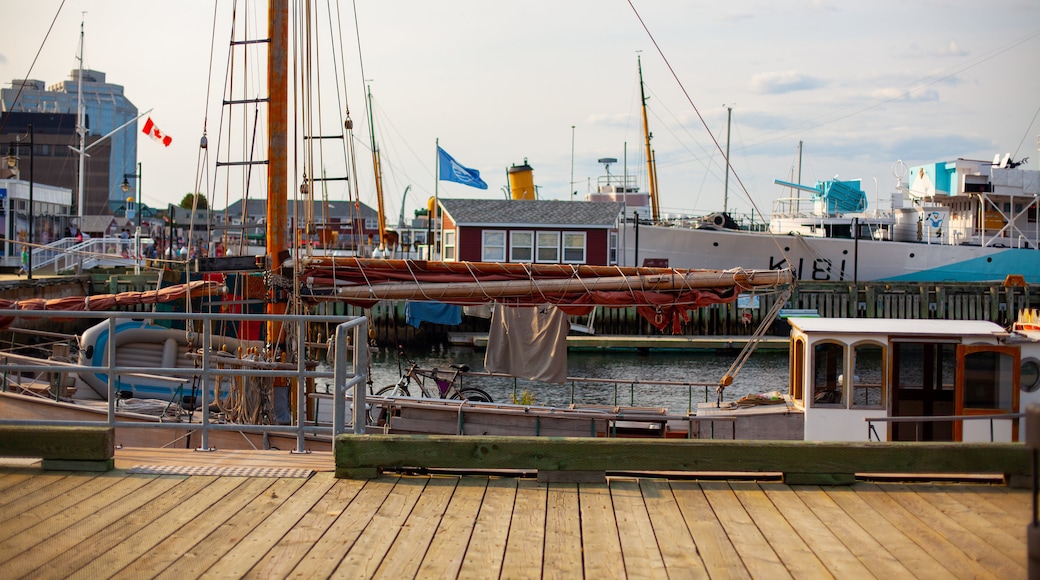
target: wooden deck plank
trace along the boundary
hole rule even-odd
[[[883,492],[886,500],[893,501],[905,510],[905,514],[911,515],[929,529],[942,537],[944,552],[960,552],[965,555],[967,560],[977,564],[990,573],[1002,578],[1020,577],[1026,573],[1023,559],[1020,563],[998,550],[975,533],[934,506],[919,493],[914,493],[905,484],[889,483],[884,485],[870,484],[869,489],[876,491],[867,495],[868,501],[872,498],[880,498]],[[927,495],[935,492],[926,490]]]
[[[64,552],[59,559],[36,563],[40,567],[33,571],[33,577],[68,577],[85,567],[89,567],[100,555],[116,551],[125,551],[131,537],[155,523],[156,515],[174,511],[186,502],[194,501],[196,495],[204,488],[212,483],[215,477],[183,477],[167,476],[167,479],[180,480],[173,488],[154,499],[138,505],[132,512],[113,523],[90,539],[92,549],[88,550],[71,549]],[[101,569],[93,568],[86,571],[96,577],[103,576]]]
[[[73,482],[78,481],[82,483],[60,496],[60,501],[53,501],[39,506],[34,510],[20,514],[12,521],[5,521],[2,527],[6,538],[0,545],[0,553],[9,557],[23,552],[37,544],[48,541],[52,537],[80,520],[104,509],[154,480],[155,476],[122,477],[105,474],[98,477],[82,480],[78,478],[70,478]],[[12,535],[12,530],[17,530],[16,535]]]
[[[434,537],[447,510],[460,479],[456,475],[455,476],[432,477],[401,529],[386,555],[373,575],[378,578],[397,578],[416,577],[419,567],[427,556],[436,558],[441,555],[431,549]]]
[[[0,470],[0,505],[4,505],[12,501],[6,497],[9,489],[16,487],[38,475],[38,468],[22,468],[2,467]],[[58,475],[62,475],[59,471]]]
[[[329,490],[288,533],[284,535],[252,569],[243,573],[246,578],[276,578],[287,577],[311,549],[328,530],[365,485],[365,481],[337,479]]]
[[[7,521],[19,514],[32,509],[41,504],[49,502],[54,498],[61,496],[69,490],[83,483],[83,479],[67,478],[68,473],[58,472],[47,472],[31,479],[27,479],[3,491],[0,500],[0,521]],[[0,530],[0,540],[4,537]]]
[[[265,493],[276,481],[272,478],[236,478],[220,478],[231,479],[234,485],[219,486],[215,494],[206,493],[202,496],[213,502],[199,502],[207,505],[202,511],[195,511],[192,518],[171,529],[166,527],[159,528],[166,532],[165,537],[141,538],[138,545],[150,543],[150,547],[129,561],[122,569],[112,568],[110,573],[115,578],[137,579],[146,576],[154,575],[155,571],[164,570],[180,559],[202,539],[227,521],[259,495]],[[222,546],[213,546],[214,549],[222,549]]]
[[[949,494],[950,485],[931,485],[917,484],[908,486],[908,488],[952,520],[957,522],[995,548],[999,550],[1016,562],[1027,562],[1027,548],[1025,540],[1025,531],[1029,523],[1028,512],[1023,511],[1020,518],[1010,517],[1011,523],[1006,526],[996,524],[988,518],[958,500],[958,494]]]
[[[991,486],[979,486],[951,485],[944,490],[963,505],[969,508],[972,512],[981,516],[1020,541],[1025,542],[1027,535],[1026,527],[1022,523],[1020,514],[1028,520],[1031,509],[1029,492],[1025,490],[1015,490],[1021,492],[1013,495],[996,488],[991,490]],[[1009,504],[1004,501],[1009,498],[1013,499]],[[1019,501],[1014,500],[1017,494]]]
[[[699,578],[709,577],[703,562],[699,556],[697,546],[687,526],[668,482],[660,479],[640,479],[639,485],[649,517],[658,540],[658,546],[667,571],[682,570],[685,576]]]
[[[948,571],[893,526],[872,508],[856,498],[854,491],[844,488],[825,491],[817,486],[794,486],[797,495],[842,541],[877,578],[948,578]]]
[[[516,496],[501,572],[501,578],[528,578],[539,577],[542,572],[542,565],[545,542],[545,531],[547,496],[546,484],[526,479],[518,481]]]
[[[24,553],[4,563],[4,574],[10,577],[20,577],[30,574],[37,577],[66,577],[93,558],[94,554],[114,549],[122,541],[151,519],[150,513],[140,514],[142,510],[162,509],[171,506],[174,498],[186,498],[184,492],[177,489],[187,482],[185,477],[167,476],[157,478],[143,486],[137,491],[100,511],[73,523],[38,546],[31,553]],[[85,542],[89,543],[91,550],[76,550]],[[189,490],[200,486],[185,485]]]
[[[32,487],[32,480],[79,483],[22,514],[36,523],[0,543],[0,554],[8,556],[3,577],[224,577],[346,576],[483,578],[488,577],[748,577],[748,569],[771,578],[786,572],[796,577],[879,577],[883,578],[1020,577],[1025,575],[1024,541],[1000,524],[1024,529],[1030,506],[1029,492],[974,485],[922,484],[859,484],[844,489],[743,482],[694,482],[612,477],[605,484],[561,484],[483,476],[407,476],[366,481],[335,480],[326,472],[307,479],[212,476],[150,476],[117,471],[102,475],[72,474],[57,480],[38,471],[19,485]],[[756,562],[748,553],[757,550],[777,562]]]
[[[610,484],[611,494],[626,572],[631,578],[646,575],[653,577],[662,577],[666,575],[665,566],[651,520],[637,482],[633,480],[612,480]]]
[[[736,481],[729,484],[735,496],[756,525],[789,572],[796,577],[828,578],[833,576],[809,546],[771,502],[761,487],[756,482],[742,482]]]
[[[178,530],[233,490],[247,480],[243,478],[219,478],[212,476],[194,476],[188,479],[192,481],[199,480],[204,486],[188,500],[165,511],[157,510],[151,512],[152,521],[120,543],[117,549],[101,552],[91,552],[91,560],[68,576],[71,578],[95,578],[112,575],[127,566],[165,541],[174,531]]]
[[[787,578],[791,576],[778,556],[739,501],[728,483],[705,481],[700,484],[708,501],[745,566],[752,577],[769,578]]]
[[[467,548],[484,540],[480,538],[473,539],[473,532],[488,482],[485,478],[462,477],[458,481],[448,504],[437,525],[427,551],[414,576],[421,578],[453,578],[458,576],[463,562],[467,555]]]
[[[697,483],[685,481],[670,482],[673,495],[694,541],[708,574],[713,577],[750,578],[748,571],[708,502],[702,489]]]
[[[887,495],[885,490],[872,483],[856,483],[856,497],[874,509],[895,528],[900,530],[907,538],[942,564],[956,578],[979,578],[989,576],[984,566],[968,557],[945,542],[945,538],[931,527],[929,522],[922,522],[911,512]],[[910,568],[915,575],[919,571]]]
[[[838,578],[865,577],[870,576],[871,572],[860,559],[852,548],[844,543],[795,493],[788,485],[773,483],[760,483],[759,486],[779,513],[827,568],[830,573]],[[848,518],[842,513],[843,519]]]
[[[579,504],[581,519],[581,527],[584,552],[583,557],[584,572],[586,577],[595,578],[606,578],[618,575],[620,570],[625,570],[610,490],[607,483],[579,484]]]
[[[263,526],[257,526],[251,531],[232,549],[205,572],[208,578],[239,578],[265,556],[279,540],[291,531],[294,527],[325,495],[337,480],[330,471],[316,474],[308,479],[279,505],[271,515],[263,520]]]
[[[490,478],[473,529],[466,555],[459,570],[459,578],[467,578],[498,577],[501,573],[517,490],[517,480],[513,478]],[[424,574],[426,570],[425,564],[420,570],[420,574]]]
[[[402,477],[372,518],[371,524],[361,534],[335,570],[334,576],[346,578],[363,578],[371,577],[381,564],[423,493],[430,479],[426,477]]]
[[[548,490],[545,525],[545,536],[542,578],[579,578],[583,576],[581,525],[579,514],[579,491],[577,483],[553,483],[548,485]]]
[[[370,523],[378,510],[401,478],[384,476],[367,482],[349,504],[343,508],[332,524],[294,568],[290,574],[306,578],[323,578],[330,577],[347,553]]]
[[[286,503],[305,482],[303,478],[279,478],[267,489],[257,495],[229,518],[214,529],[164,570],[163,574],[170,578],[182,578],[190,576],[193,571],[207,570],[219,560],[238,548],[241,541],[262,524],[281,506]]]

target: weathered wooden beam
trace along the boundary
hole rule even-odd
[[[0,426],[0,456],[27,457],[39,457],[43,459],[43,469],[100,471],[109,470],[114,467],[114,455],[115,445],[114,427],[81,427],[7,426]]]
[[[1028,451],[1024,445],[1015,443],[913,443],[891,442],[876,443],[781,441],[725,441],[595,438],[386,435],[343,435],[336,438],[334,450],[338,477],[368,477],[383,469],[408,468],[503,469],[531,469],[566,472],[625,471],[660,471],[781,473],[793,481],[821,483],[851,483],[856,473],[959,474],[1001,474],[1007,477],[1028,475],[1031,469]]]

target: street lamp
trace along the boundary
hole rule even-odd
[[[141,252],[140,242],[141,234],[142,215],[141,192],[143,180],[141,174],[141,164],[139,161],[137,165],[138,170],[136,174],[124,174],[124,178],[120,187],[124,194],[129,192],[130,187],[128,179],[133,178],[137,179],[136,196],[137,200],[135,205],[136,221],[135,241],[134,245],[135,255],[135,274],[139,273]],[[127,205],[131,202],[133,198],[127,197]]]
[[[29,177],[29,190],[28,231],[28,244],[27,279],[32,280],[32,258],[33,250],[32,245],[34,238],[34,190],[33,186],[34,180],[34,131],[33,124],[29,122],[28,129],[30,158]],[[16,169],[17,165],[17,159],[15,148],[23,146],[20,141],[21,137],[19,136],[16,142],[9,144],[9,154],[7,158],[8,168],[12,170]]]
[[[138,172],[135,174],[124,174],[124,178],[120,189],[125,193],[129,193],[130,185],[127,179],[134,178],[137,180],[136,195],[136,225],[139,230],[141,226],[141,216],[142,212],[141,199],[142,180],[141,171],[141,163],[138,161]]]

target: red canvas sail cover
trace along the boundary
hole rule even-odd
[[[739,293],[737,286],[755,286],[754,273],[745,273],[608,266],[467,262],[438,262],[325,257],[307,259],[300,276],[305,298],[315,300],[338,300],[362,307],[370,307],[384,299],[436,300],[458,304],[470,304],[494,301],[519,306],[552,303],[568,314],[586,315],[597,305],[612,307],[633,307],[657,329],[680,333],[682,323],[689,320],[689,310],[712,304],[732,302]],[[785,281],[781,273],[769,272],[772,285]]]
[[[224,286],[221,282],[199,280],[151,291],[85,296],[74,296],[51,299],[38,298],[15,301],[0,299],[0,310],[42,311],[96,311],[109,310],[118,306],[163,303],[184,299],[188,294],[192,298],[224,293]],[[7,328],[13,321],[14,317],[0,317],[0,328]]]

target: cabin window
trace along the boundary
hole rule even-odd
[[[825,342],[816,344],[813,351],[813,406],[826,407],[844,407],[844,393],[842,381],[844,373],[844,362],[845,348],[843,344]]]
[[[1028,223],[1037,223],[1037,208],[1035,204],[1027,209],[1027,219]]]
[[[560,232],[538,232],[537,237],[537,262],[548,263],[559,263],[559,256]]]
[[[446,230],[444,233],[444,260],[456,260],[456,230]]]
[[[798,400],[802,400],[804,395],[803,390],[805,355],[805,340],[800,337],[795,339],[790,355],[790,381],[789,390],[793,399]]]
[[[1003,352],[987,351],[967,353],[964,358],[964,382],[963,407],[973,409],[987,409],[1012,411],[1014,406],[1014,370],[1015,357]]]
[[[883,346],[876,344],[858,344],[853,347],[851,367],[852,365],[851,388],[852,395],[851,404],[852,408],[885,408],[884,378],[885,374],[885,350]]]
[[[524,262],[529,263],[533,261],[534,243],[534,234],[530,231],[513,231],[510,235],[510,262]]]
[[[489,262],[505,262],[505,241],[506,235],[505,231],[497,230],[484,230],[482,233],[482,261]]]
[[[617,264],[618,260],[617,255],[619,237],[617,232],[611,232],[609,236],[608,261],[608,265],[612,265]]]
[[[582,264],[586,261],[586,232],[569,232],[563,234],[563,262]]]
[[[1033,359],[1026,359],[1021,363],[1020,376],[1020,387],[1022,391],[1029,393],[1036,392],[1040,387],[1040,361]]]

